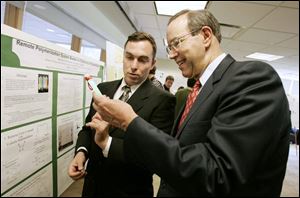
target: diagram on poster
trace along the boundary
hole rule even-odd
[[[52,137],[51,132],[52,128],[50,119],[44,121],[22,127],[1,133],[1,193],[2,193],[20,181],[51,161],[52,159]]]

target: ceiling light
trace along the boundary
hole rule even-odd
[[[284,57],[285,56],[281,56],[269,54],[254,52],[256,53],[251,54],[245,57],[249,58],[258,59],[260,60],[273,61]]]
[[[67,38],[70,36],[66,36],[68,35],[58,33],[58,34],[55,35],[62,37]]]
[[[44,10],[47,9],[43,6],[36,4],[34,4],[34,8],[35,7],[39,9]]]
[[[206,5],[207,5],[208,1],[154,1],[155,5],[156,11],[158,15],[167,15],[172,16],[178,12],[184,9],[196,10],[205,9]]]
[[[47,28],[46,30],[50,32],[56,32],[54,30]]]

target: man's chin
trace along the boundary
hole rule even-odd
[[[193,76],[191,75],[193,74],[189,73],[182,72],[182,76],[186,78],[191,78]]]

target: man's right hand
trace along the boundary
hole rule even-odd
[[[82,178],[86,175],[86,171],[84,169],[84,165],[86,161],[86,158],[84,153],[80,151],[75,155],[75,156],[71,163],[70,163],[69,167],[68,174],[73,180],[77,180]]]

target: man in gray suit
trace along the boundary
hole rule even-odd
[[[168,136],[136,114],[127,104],[110,100],[104,97],[94,95],[94,107],[104,120],[114,125],[122,128],[125,132],[124,144],[125,160],[132,163],[141,164],[161,177],[161,183],[158,196],[280,196],[283,181],[285,174],[289,148],[289,133],[291,125],[288,101],[280,78],[273,68],[264,62],[254,61],[239,62],[223,52],[220,46],[221,39],[220,26],[218,22],[212,14],[206,10],[193,11],[183,10],[170,19],[167,30],[167,36],[169,57],[177,62],[183,76],[196,78],[196,82],[184,108],[178,116],[173,127],[172,136]],[[140,140],[140,135],[146,138]],[[106,136],[104,130],[101,135]]]
[[[123,146],[124,132],[120,129],[106,125],[101,129],[104,129],[110,134],[103,139],[96,134],[98,123],[101,118],[91,106],[89,113],[86,119],[86,124],[79,133],[76,148],[76,154],[69,168],[69,176],[76,180],[85,176],[83,192],[82,196],[153,196],[152,177],[152,172],[139,165],[124,162],[123,151]],[[129,36],[124,48],[123,69],[124,75],[124,79],[101,83],[97,86],[102,93],[112,99],[119,99],[127,102],[138,115],[166,133],[170,133],[173,123],[175,100],[174,96],[154,86],[147,77],[150,70],[154,67],[155,63],[156,45],[152,36],[144,32],[136,32]],[[89,159],[86,173],[83,169],[84,163]],[[145,137],[138,136],[141,140]]]

